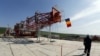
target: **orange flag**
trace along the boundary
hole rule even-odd
[[[65,19],[67,27],[71,27],[71,23],[70,18],[66,18],[68,19]]]

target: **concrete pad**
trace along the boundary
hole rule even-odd
[[[34,42],[38,39],[36,38],[0,38],[0,56],[61,56],[61,51],[62,53],[62,56],[77,56],[82,55],[80,56],[85,56],[87,55],[83,55],[84,48],[83,43],[84,42],[74,41],[63,40],[51,39],[52,40],[56,42],[49,42],[49,40],[47,38],[41,37],[40,43],[36,43]],[[100,56],[100,44],[98,43],[93,43],[95,42],[92,43],[91,54],[90,52],[91,56]],[[31,41],[29,40],[34,41],[30,43],[29,41]],[[62,51],[61,50],[62,48]]]

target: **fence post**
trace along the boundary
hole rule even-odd
[[[61,46],[61,56],[62,56],[62,44]]]

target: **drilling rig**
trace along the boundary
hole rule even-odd
[[[51,12],[43,13],[35,12],[35,15],[31,17],[27,17],[25,21],[21,21],[20,23],[16,23],[14,27],[14,31],[16,36],[36,36],[38,31],[41,29],[46,28],[44,27],[51,26],[53,24],[58,23],[56,22],[61,22],[61,12],[54,7],[53,6]]]

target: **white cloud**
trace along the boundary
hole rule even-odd
[[[95,24],[100,23],[100,20],[96,20],[94,21],[93,21],[83,26],[83,27]]]
[[[100,6],[100,0],[96,0],[93,4],[92,2],[93,5]]]
[[[100,0],[95,0],[97,1],[94,1],[90,4],[92,5],[78,13],[71,17],[71,20],[74,21],[82,18],[96,13],[100,12]]]

